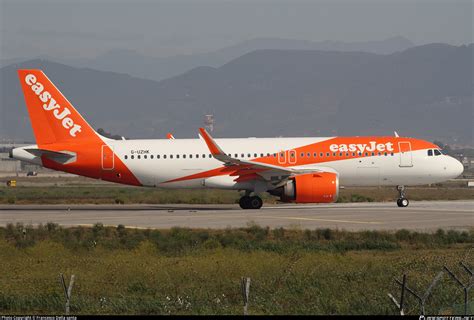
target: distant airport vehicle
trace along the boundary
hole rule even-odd
[[[440,182],[456,177],[462,173],[463,167],[459,161],[442,153],[438,145],[419,139],[395,136],[290,138],[213,139],[205,129],[200,128],[200,139],[176,139],[170,134],[167,139],[149,140],[113,140],[100,135],[91,127],[41,70],[19,70],[18,72],[37,144],[13,149],[11,154],[14,158],[40,165],[51,169],[128,185],[167,188],[209,188],[243,190],[246,194],[240,198],[240,206],[244,209],[259,209],[263,202],[258,195],[265,192],[278,196],[284,202],[307,203],[328,203],[337,201],[339,186],[396,186],[399,192],[398,206],[405,207],[410,203],[405,194],[405,186],[428,184]]]

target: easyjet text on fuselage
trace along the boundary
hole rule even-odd
[[[369,143],[349,144],[331,144],[329,148],[332,152],[357,152],[361,153],[368,152],[390,152],[394,151],[393,144],[392,142],[382,143],[378,143],[375,141],[370,141]]]

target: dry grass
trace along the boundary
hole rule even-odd
[[[239,278],[246,275],[251,278],[249,310],[251,314],[395,314],[396,310],[387,297],[388,291],[396,295],[400,292],[392,279],[407,273],[409,286],[418,291],[424,290],[445,264],[461,275],[461,271],[457,265],[460,260],[473,265],[472,249],[474,233],[444,232],[421,234],[402,230],[395,234],[384,232],[365,232],[353,233],[330,230],[270,230],[254,226],[244,229],[220,230],[200,230],[176,229],[165,231],[136,230],[103,227],[62,229],[53,224],[35,230],[27,228],[27,239],[23,238],[21,225],[0,229],[0,260],[9,262],[0,274],[0,310],[6,313],[37,313],[48,314],[61,313],[64,306],[63,293],[58,280],[58,273],[76,274],[71,306],[73,313],[82,314],[242,314]],[[453,305],[462,303],[461,290],[446,276],[428,300],[426,308],[428,314],[453,313]],[[408,298],[408,312],[414,314],[420,313],[415,300]],[[342,243],[366,243],[365,246],[343,246]],[[368,250],[370,242],[375,245]]]

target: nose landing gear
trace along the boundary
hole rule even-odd
[[[400,207],[407,207],[409,204],[409,200],[406,198],[405,193],[405,186],[397,186],[397,189],[399,193],[399,197],[397,200],[397,205]]]
[[[263,203],[262,199],[261,198],[257,196],[253,196],[246,195],[242,197],[241,197],[239,201],[239,204],[242,209],[259,209],[262,207]]]

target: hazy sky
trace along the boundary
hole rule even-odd
[[[443,42],[457,45],[473,42],[473,1],[443,0],[372,0],[289,1],[257,0],[222,1],[191,0],[153,1],[44,1],[0,0],[0,58],[27,57],[42,55],[64,58],[95,56],[111,49],[132,49],[150,56],[164,56],[212,51],[245,40],[260,37],[275,37],[321,41],[325,40],[358,41],[377,40],[400,35],[406,37],[417,44]]]

